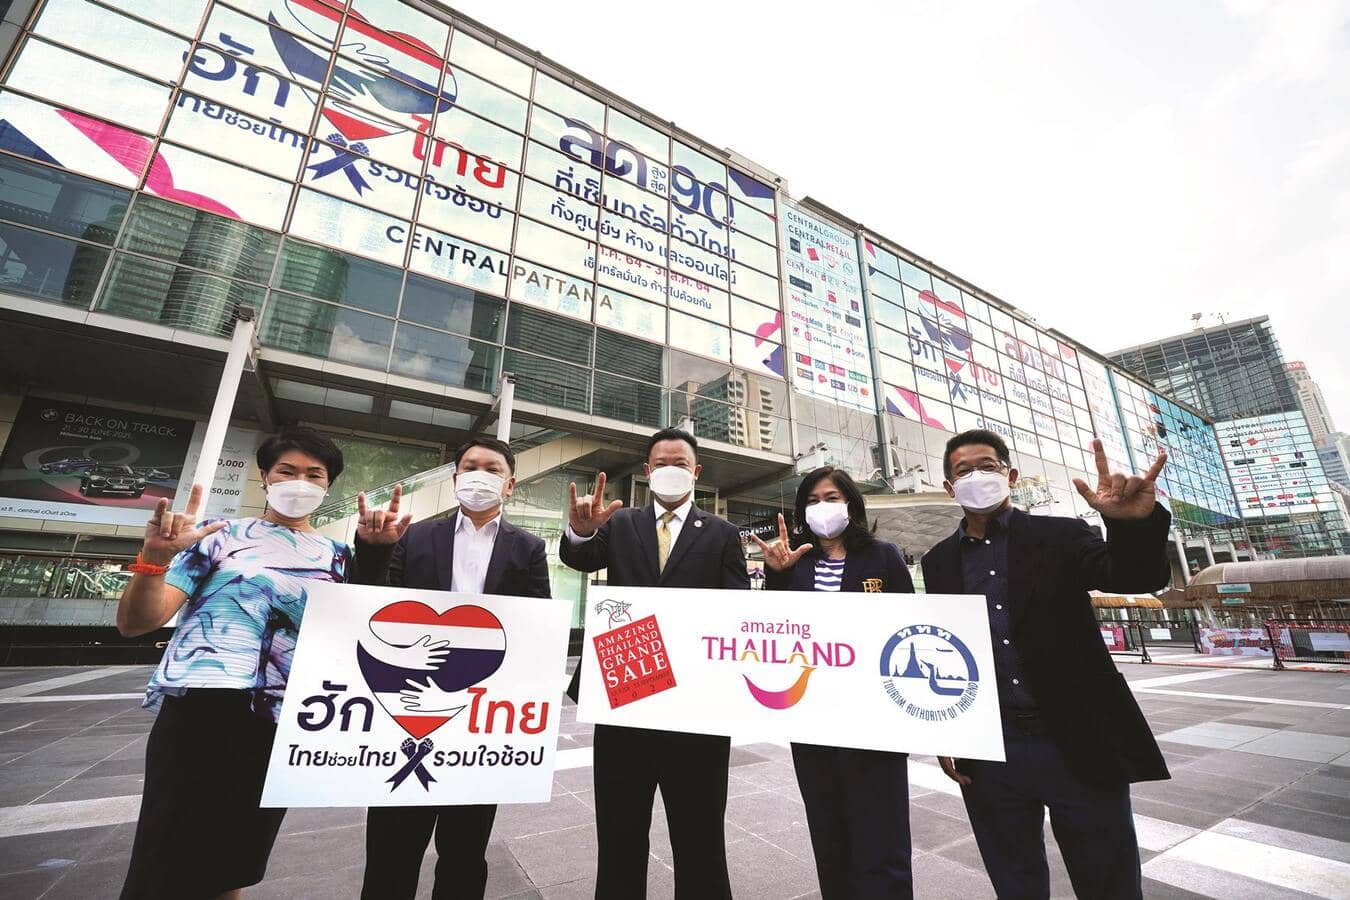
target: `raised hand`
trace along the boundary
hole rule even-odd
[[[775,571],[785,571],[792,568],[801,557],[813,549],[813,544],[805,543],[794,550],[790,548],[784,515],[780,513],[778,517],[778,538],[773,544],[767,543],[756,535],[751,534],[751,538],[757,543],[764,555],[766,565]]]
[[[623,502],[617,499],[605,506],[604,499],[604,490],[606,482],[605,472],[599,472],[594,493],[578,498],[576,483],[569,484],[569,524],[573,532],[580,537],[586,537],[593,534],[623,506]]]
[[[448,640],[433,641],[429,635],[424,635],[413,644],[405,647],[390,645],[382,641],[375,642],[374,646],[363,644],[369,651],[383,662],[400,668],[424,671],[436,670],[445,662],[451,651]]]
[[[1104,517],[1118,520],[1143,519],[1150,515],[1157,501],[1156,480],[1166,463],[1168,457],[1165,451],[1159,453],[1158,457],[1143,476],[1110,472],[1103,445],[1100,440],[1094,440],[1093,445],[1098,482],[1094,492],[1082,479],[1074,478],[1074,485],[1086,502]]]
[[[169,500],[165,498],[160,499],[146,525],[141,557],[143,561],[155,565],[167,565],[180,552],[194,545],[204,538],[225,528],[229,523],[224,521],[197,528],[196,523],[203,492],[202,485],[194,485],[191,489],[187,505],[183,513],[169,512]]]
[[[405,710],[424,713],[431,712],[451,712],[452,716],[464,708],[465,704],[463,694],[446,692],[429,679],[427,684],[423,684],[408,678],[400,694],[400,700]]]
[[[364,492],[358,494],[358,521],[356,535],[362,542],[373,544],[392,544],[400,540],[412,521],[411,511],[399,516],[402,493],[402,488],[400,484],[395,486],[387,509],[369,509]]]

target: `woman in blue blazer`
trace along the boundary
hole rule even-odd
[[[822,900],[913,897],[906,754],[793,743],[792,754],[812,840]],[[784,518],[779,515],[779,540],[771,545],[754,536],[765,556],[766,589],[829,592],[873,592],[913,594],[913,581],[896,545],[876,539],[868,526],[863,496],[847,471],[826,466],[810,472],[802,481],[795,497],[795,534],[790,541]]]

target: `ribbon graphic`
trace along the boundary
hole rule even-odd
[[[408,759],[407,763],[386,782],[394,783],[390,791],[397,789],[410,775],[415,774],[424,788],[429,790],[429,784],[435,780],[422,763],[423,758],[433,749],[433,741],[429,738],[425,739],[418,743],[407,737],[402,743],[400,748]]]
[[[362,159],[355,154],[368,154],[368,146],[361,142],[352,143],[349,150],[346,140],[340,134],[334,133],[326,138],[334,147],[334,157],[323,163],[310,164],[306,168],[313,171],[313,179],[317,180],[340,170],[343,171],[358,195],[362,196],[362,191],[371,186],[358,171],[355,165]],[[318,147],[316,142],[312,147]]]

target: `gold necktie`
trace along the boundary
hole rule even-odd
[[[671,547],[671,533],[669,529],[669,524],[675,517],[675,512],[667,511],[662,514],[660,523],[657,530],[658,544],[658,570],[663,571],[669,556]]]

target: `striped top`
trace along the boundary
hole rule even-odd
[[[816,591],[840,592],[846,559],[834,560],[823,558],[815,564],[814,583]]]

